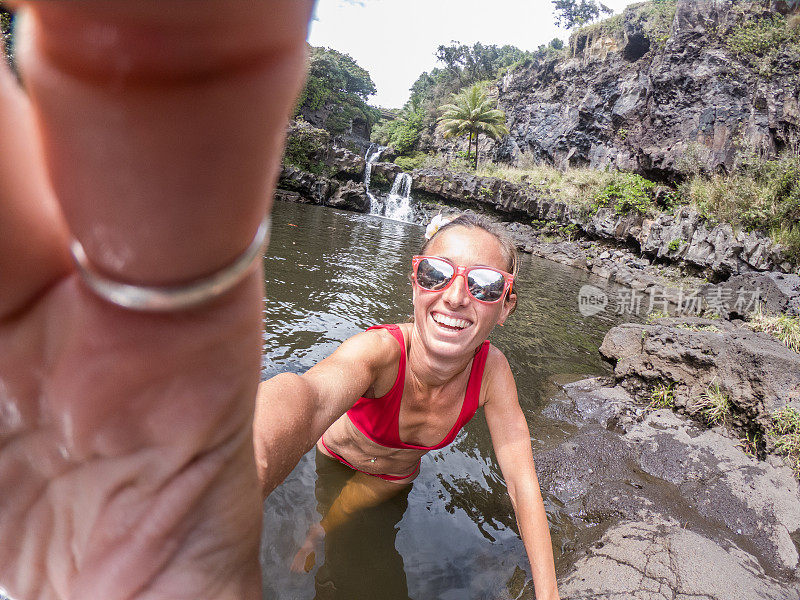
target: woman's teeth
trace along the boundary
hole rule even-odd
[[[469,321],[462,319],[456,319],[448,316],[442,315],[437,313],[432,315],[433,320],[441,325],[456,329],[463,329],[470,325]]]

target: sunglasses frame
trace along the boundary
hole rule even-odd
[[[486,304],[495,304],[504,300],[507,294],[513,288],[514,275],[499,269],[487,266],[478,266],[466,267],[462,265],[457,265],[448,259],[442,257],[425,255],[417,255],[412,257],[412,278],[415,284],[427,292],[438,293],[442,292],[449,288],[459,275],[463,276],[464,286],[470,298],[478,302]],[[474,296],[470,290],[467,281],[467,276],[471,270],[484,269],[499,273],[503,276],[504,282],[504,288],[500,297],[496,300],[489,301],[480,299]],[[432,259],[442,261],[450,265],[454,269],[454,274],[446,284],[441,289],[433,290],[424,287],[418,283],[417,276],[418,266],[423,259]]]

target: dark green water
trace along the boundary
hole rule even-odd
[[[265,581],[265,598],[367,600],[390,598],[436,599],[517,598],[530,573],[526,553],[516,533],[513,512],[493,453],[486,423],[480,412],[449,447],[427,454],[410,493],[354,519],[351,525],[327,539],[325,551],[310,574],[293,574],[288,568],[311,523],[318,522],[317,501],[325,503],[349,472],[331,468],[324,460],[317,466],[314,452],[309,453],[280,487],[265,501],[262,558]],[[266,259],[266,294],[263,379],[283,371],[302,372],[331,353],[341,341],[371,325],[405,321],[411,312],[410,257],[418,251],[423,239],[423,227],[320,207],[278,202],[274,209],[272,241]],[[586,273],[524,254],[519,277],[519,308],[506,324],[492,333],[492,342],[505,352],[517,380],[520,402],[530,425],[534,454],[565,439],[564,424],[544,418],[542,411],[557,388],[554,382],[609,372],[596,351],[608,329],[618,322],[618,317],[605,313],[586,318],[578,312],[578,289],[591,281]],[[560,571],[566,558],[559,550],[570,543],[556,532],[553,539]],[[543,489],[550,516],[556,512]],[[521,597],[532,597],[528,587]]]

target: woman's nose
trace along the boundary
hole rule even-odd
[[[469,297],[466,288],[466,281],[464,275],[457,275],[455,279],[445,291],[443,300],[448,304],[452,306],[461,306],[467,304],[469,300]]]

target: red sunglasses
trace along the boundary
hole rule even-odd
[[[490,267],[481,266],[467,267],[456,265],[450,261],[441,257],[425,256],[413,256],[412,261],[413,280],[423,289],[429,291],[441,292],[448,288],[458,275],[463,275],[466,289],[472,298],[483,303],[498,303],[512,287],[514,279],[512,274]]]

